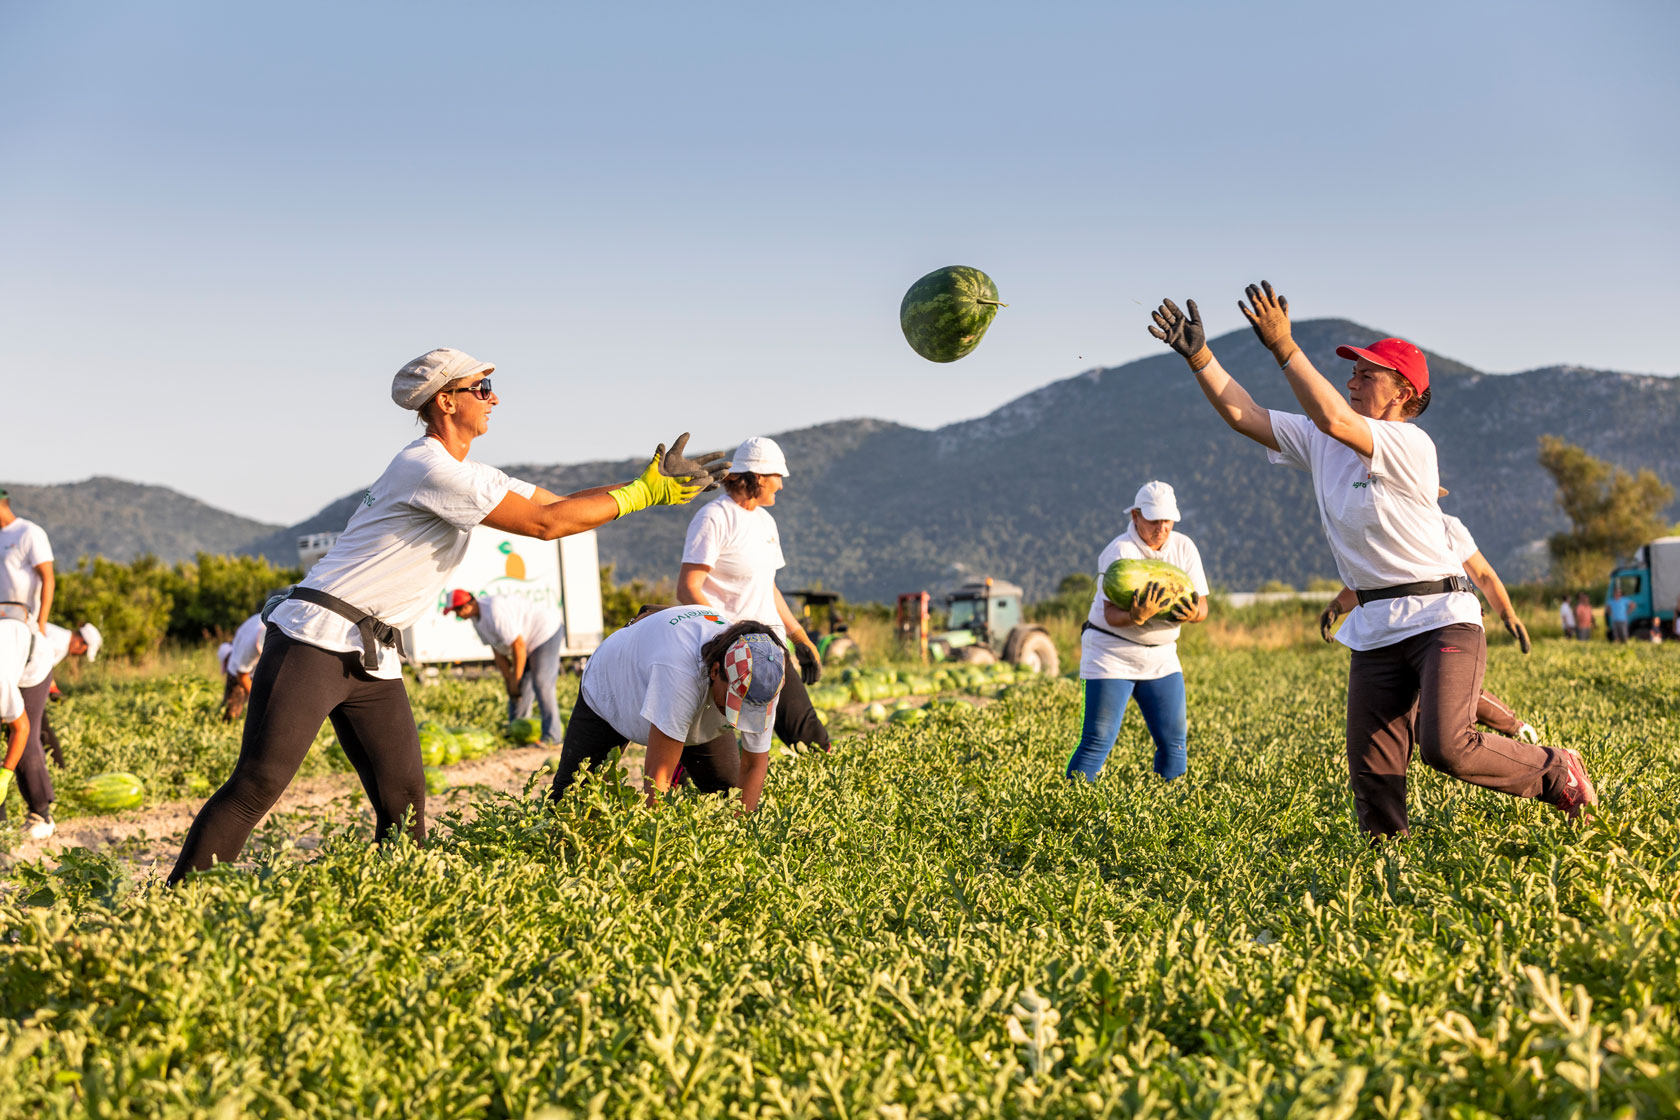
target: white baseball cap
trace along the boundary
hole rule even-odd
[[[90,662],[95,660],[103,642],[101,632],[91,623],[84,623],[78,630],[78,634],[82,637],[87,647],[85,656]]]
[[[1138,510],[1145,520],[1170,520],[1176,522],[1181,519],[1173,488],[1164,482],[1153,480],[1146,483],[1140,488],[1127,512]]]
[[[418,410],[451,380],[494,370],[494,365],[474,358],[460,351],[449,348],[437,348],[406,363],[395,375],[392,385],[392,395],[394,402],[406,409]]]
[[[740,444],[730,459],[730,473],[774,474],[786,477],[789,473],[785,457],[779,445],[770,437],[751,437]]]

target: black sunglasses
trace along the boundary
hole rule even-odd
[[[473,385],[454,388],[446,391],[453,393],[469,393],[481,401],[489,399],[492,391],[491,378],[488,376]]]

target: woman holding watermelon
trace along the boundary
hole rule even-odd
[[[1128,702],[1135,698],[1155,745],[1154,771],[1165,780],[1180,777],[1187,771],[1187,694],[1175,644],[1182,625],[1206,620],[1208,584],[1198,550],[1191,539],[1173,529],[1180,516],[1172,486],[1152,480],[1140,488],[1128,513],[1132,524],[1104,548],[1098,558],[1099,585],[1081,635],[1081,678],[1084,683],[1084,711],[1081,739],[1066,765],[1066,777],[1094,781],[1117,739]],[[1130,594],[1124,607],[1110,600],[1104,586],[1111,565],[1135,564],[1147,573],[1151,565],[1171,565],[1174,588],[1151,576]]]
[[[351,515],[345,530],[299,586],[264,610],[270,632],[253,675],[240,755],[232,774],[195,817],[169,881],[237,857],[250,833],[290,783],[324,720],[330,720],[375,809],[375,834],[380,840],[405,820],[417,841],[425,836],[424,782],[418,736],[402,678],[401,632],[433,606],[466,549],[471,529],[480,524],[545,540],[582,532],[649,505],[684,505],[712,483],[720,455],[698,461],[682,456],[686,433],[667,452],[661,443],[640,476],[630,483],[558,496],[467,458],[474,440],[486,433],[497,398],[491,389],[492,365],[444,347],[405,363],[392,382],[393,400],[417,415],[426,432],[397,454]]]
[[[1324,530],[1344,585],[1356,589],[1357,602],[1336,637],[1353,651],[1349,671],[1346,743],[1350,778],[1359,825],[1374,840],[1407,833],[1407,773],[1414,741],[1425,764],[1474,785],[1548,802],[1575,819],[1597,796],[1576,752],[1530,744],[1475,730],[1475,714],[1486,657],[1480,606],[1454,555],[1438,503],[1439,473],[1435,443],[1412,422],[1431,401],[1429,373],[1423,351],[1404,339],[1386,338],[1365,347],[1338,346],[1336,355],[1352,361],[1345,399],[1314,367],[1292,338],[1287,302],[1265,283],[1248,287],[1239,308],[1282,369],[1303,414],[1262,409],[1213,357],[1194,301],[1185,315],[1168,299],[1155,311],[1150,332],[1185,357],[1208,401],[1231,428],[1267,448],[1272,462],[1310,473]]]

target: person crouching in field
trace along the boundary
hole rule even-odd
[[[1517,616],[1504,584],[1476,545],[1474,540],[1459,518],[1443,514],[1450,546],[1455,556],[1460,559],[1465,574],[1499,612],[1502,621],[1524,655],[1531,653],[1532,645],[1525,626]],[[1479,693],[1476,709],[1476,723],[1500,734],[1531,745],[1540,741],[1536,729],[1484,686]],[[1356,592],[1345,587],[1322,612],[1319,621],[1321,636],[1326,643],[1334,641],[1332,631],[1338,618],[1352,609],[1357,603]]]
[[[1101,550],[1097,561],[1098,585],[1088,619],[1082,627],[1081,679],[1084,683],[1084,710],[1081,738],[1066,766],[1065,777],[1094,781],[1117,739],[1129,700],[1135,698],[1155,745],[1154,770],[1161,778],[1176,779],[1187,771],[1187,708],[1183,674],[1176,650],[1182,624],[1201,622],[1207,618],[1209,590],[1199,552],[1191,539],[1173,529],[1180,516],[1172,486],[1152,480],[1140,488],[1129,511],[1130,526]],[[1101,576],[1118,559],[1162,560],[1188,573],[1196,595],[1195,601],[1168,602],[1166,590],[1152,582],[1135,594],[1130,610],[1123,610],[1104,596]]]
[[[5,727],[5,750],[0,762],[0,806],[4,805],[30,736],[31,725],[20,683],[32,656],[33,644],[39,639],[32,614],[20,604],[0,602],[0,726]]]
[[[740,788],[744,811],[758,806],[766,773],[776,706],[786,674],[785,646],[771,627],[756,621],[735,621],[708,607],[675,606],[648,613],[607,637],[588,659],[549,796],[558,801],[586,763],[593,770],[605,762],[612,751],[633,742],[645,744],[644,785],[650,805],[671,788],[679,767],[705,793]]]
[[[221,659],[224,676],[224,689],[221,718],[224,722],[235,722],[243,716],[251,691],[251,674],[259,661],[266,642],[267,628],[261,613],[256,613],[244,620],[236,630]]]
[[[417,413],[425,434],[402,449],[368,490],[330,550],[288,596],[265,609],[270,630],[252,680],[240,754],[231,777],[208,799],[193,822],[169,881],[238,856],[251,832],[294,777],[323,721],[329,719],[375,810],[375,838],[382,840],[406,818],[416,841],[425,836],[425,790],[418,736],[402,677],[401,632],[435,607],[449,574],[463,560],[471,529],[480,524],[546,541],[591,529],[650,505],[685,505],[712,483],[713,463],[684,458],[685,433],[668,452],[661,443],[640,477],[627,484],[558,496],[468,458],[473,441],[486,433],[497,399],[489,382],[494,366],[448,348],[432,350],[402,367],[391,382],[396,405]]]
[[[474,594],[455,588],[444,611],[471,621],[480,640],[490,647],[508,695],[508,720],[527,718],[535,707],[541,714],[541,744],[554,745],[560,741],[560,719],[556,690],[562,649],[565,643],[564,621],[560,610],[551,603],[542,603],[521,595]]]
[[[31,839],[41,840],[52,836],[57,831],[51,810],[55,800],[55,790],[47,763],[46,708],[54,683],[54,668],[71,656],[85,656],[89,662],[96,660],[102,644],[101,632],[91,623],[85,623],[73,631],[48,622],[40,632],[33,635],[32,652],[18,680],[28,719],[29,732],[24,751],[15,768],[18,788],[27,806],[26,831]],[[63,763],[54,739],[52,749],[60,767]],[[6,812],[0,799],[0,821],[6,820]]]
[[[783,639],[797,659],[798,672],[789,674],[778,702],[774,733],[786,744],[805,743],[826,751],[831,749],[830,735],[815,712],[806,687],[821,680],[821,653],[776,586],[776,574],[785,564],[777,525],[768,508],[774,506],[789,469],[779,444],[767,437],[753,437],[742,442],[731,457],[731,472],[723,481],[724,494],[697,510],[687,531],[677,585],[678,603],[714,607],[730,618],[765,623]]]
[[[1358,602],[1336,637],[1353,651],[1349,666],[1346,739],[1350,780],[1360,827],[1375,840],[1407,833],[1407,770],[1415,741],[1425,764],[1472,784],[1550,803],[1574,819],[1597,797],[1580,756],[1571,750],[1533,745],[1475,730],[1474,719],[1486,659],[1480,607],[1449,544],[1438,500],[1439,470],[1435,444],[1413,421],[1431,402],[1429,373],[1423,351],[1403,339],[1387,338],[1365,347],[1340,346],[1335,352],[1353,363],[1344,400],[1292,340],[1287,302],[1265,284],[1247,287],[1248,304],[1238,305],[1279,365],[1305,415],[1262,409],[1213,357],[1194,301],[1184,314],[1168,299],[1154,313],[1150,332],[1184,356],[1207,399],[1229,427],[1268,449],[1272,462],[1310,473],[1324,531],[1344,585],[1355,588]]]

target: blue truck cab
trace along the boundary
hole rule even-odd
[[[1680,536],[1666,536],[1640,547],[1635,565],[1614,570],[1610,576],[1606,597],[1619,586],[1624,596],[1633,601],[1630,616],[1630,632],[1641,635],[1660,623],[1666,625],[1672,634],[1680,590]]]

